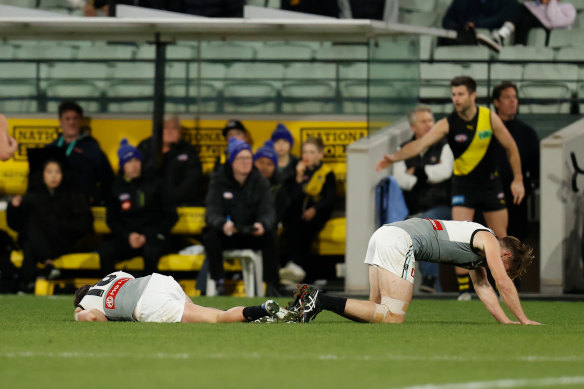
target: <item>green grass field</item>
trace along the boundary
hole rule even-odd
[[[375,388],[463,389],[552,387],[584,388],[584,305],[580,302],[523,302],[529,318],[546,323],[545,326],[504,326],[495,323],[479,301],[414,300],[410,306],[406,323],[401,325],[357,324],[324,311],[310,324],[253,324],[243,323],[218,325],[122,323],[78,323],[73,320],[72,297],[0,296],[0,384],[2,388],[260,388]],[[224,308],[261,302],[256,299],[221,298],[197,298],[196,303]]]

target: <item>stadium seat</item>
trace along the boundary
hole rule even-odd
[[[572,0],[568,1],[572,4],[573,4],[577,11],[584,11],[584,0]]]
[[[239,42],[213,42],[201,45],[201,59],[221,59],[244,60],[252,60],[256,58],[256,49],[252,45]]]
[[[301,43],[273,42],[264,42],[264,44],[257,48],[257,60],[311,60],[314,56],[314,49],[309,45],[305,45]]]
[[[14,54],[15,54],[15,50],[13,46],[8,44],[1,44],[0,47],[0,59],[4,60],[11,59],[12,59]]]
[[[390,113],[394,111],[396,106],[396,101],[401,92],[400,90],[401,86],[393,80],[380,80],[370,81],[365,80],[361,81],[342,81],[340,87],[343,113],[348,114],[365,114],[368,112],[381,112]]]
[[[375,45],[371,47],[371,56],[373,60],[385,59],[389,60],[398,59],[409,59],[413,60],[418,59],[419,54],[419,50],[418,46],[414,40],[391,40],[384,38],[378,41]]]
[[[435,0],[399,0],[399,6],[400,10],[405,10],[413,12],[430,12],[434,11],[436,4]]]
[[[263,277],[262,273],[263,269],[262,256],[260,251],[255,251],[248,249],[241,249],[239,250],[228,250],[223,252],[224,260],[232,260],[237,259],[240,263],[245,286],[245,293],[246,297],[264,297]],[[214,280],[210,279],[210,272],[207,273],[206,290],[206,296],[214,296],[217,294]]]
[[[401,23],[411,25],[429,27],[434,27],[438,26],[439,22],[437,13],[431,12],[414,12],[400,11],[398,20],[400,24]]]
[[[175,112],[196,113],[208,113],[210,114],[219,113],[219,107],[220,91],[215,85],[207,82],[201,82],[200,86],[194,80],[188,83],[182,82],[171,82],[166,84],[166,96],[167,100],[165,106],[167,111]]]
[[[0,102],[0,112],[5,113],[34,112],[37,108],[37,103],[36,99],[37,93],[37,85],[36,74],[37,64],[33,63],[20,62],[4,62],[0,64],[0,89],[2,92]]]
[[[522,107],[525,108],[527,113],[561,113],[566,114],[570,112],[570,104],[572,93],[576,91],[578,73],[578,69],[576,65],[557,64],[526,64],[524,74],[524,80],[520,86],[520,91],[521,97],[528,99],[528,103],[522,103]]]
[[[555,59],[558,61],[584,61],[584,52],[583,47],[563,47],[556,51]]]
[[[224,104],[224,108],[226,112],[253,112],[272,113],[277,111],[278,96],[281,85],[284,70],[283,65],[270,63],[235,63],[227,69],[226,76],[226,81],[223,88]]]
[[[69,46],[61,46],[57,45],[52,42],[47,42],[43,43],[39,42],[33,42],[37,44],[22,44],[20,41],[15,47],[16,49],[13,55],[14,58],[21,59],[33,59],[60,60],[58,59],[69,60],[74,59],[76,50]]]
[[[491,81],[495,84],[502,81],[509,81],[513,82],[517,84],[523,79],[524,66],[525,65],[521,64],[492,63],[490,67],[490,75]]]
[[[527,44],[528,46],[537,47],[545,47],[546,45],[547,34],[545,29],[543,28],[531,28],[528,33]]]
[[[580,35],[582,33],[578,30],[556,29],[551,30],[548,46],[552,48],[558,48],[565,47],[573,45],[573,41],[576,41],[576,35]]]
[[[354,44],[337,44],[329,46],[322,46],[316,53],[315,58],[321,60],[368,60],[368,49],[367,45],[361,44],[358,45]]]
[[[93,59],[108,60],[133,59],[136,49],[136,45],[126,44],[105,44],[98,42],[92,45],[85,45],[77,48],[76,59]]]
[[[515,46],[507,46],[502,48],[498,56],[498,60],[503,61],[529,61],[534,60],[539,61],[543,61],[547,60],[552,61],[554,57],[554,52],[552,49],[544,47],[537,47],[517,45]]]
[[[434,49],[434,60],[447,60],[451,61],[470,60],[480,60],[487,61],[490,57],[490,51],[486,47],[478,46],[439,46]]]
[[[464,75],[472,77],[476,80],[486,79],[488,76],[488,67],[486,63],[430,63],[432,64],[424,63],[420,63],[420,77],[421,81],[426,80],[448,80],[448,81],[457,76]]]
[[[336,96],[336,68],[334,64],[320,63],[293,63],[284,70],[284,83],[282,87],[281,94],[283,99],[282,106],[282,112],[287,113],[334,113]]]
[[[352,63],[342,63],[338,64],[339,80],[363,80],[367,79],[368,71],[368,67],[367,63],[359,62]]]

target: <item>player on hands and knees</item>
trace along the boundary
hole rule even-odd
[[[533,259],[532,250],[512,236],[498,240],[491,230],[477,223],[414,218],[382,226],[373,234],[369,242],[365,262],[369,267],[370,299],[366,301],[329,296],[310,286],[299,286],[295,293],[295,301],[287,308],[299,313],[301,322],[309,322],[322,310],[329,310],[355,321],[378,323],[402,323],[412,297],[416,261],[427,261],[459,266],[468,269],[478,296],[492,316],[499,322],[505,324],[541,324],[529,319],[524,313],[512,279],[521,276]],[[511,321],[502,309],[496,294],[488,281],[486,267],[490,270],[503,301],[519,321]]]
[[[293,322],[298,321],[298,313],[289,311],[280,307],[274,300],[268,300],[260,306],[234,307],[226,311],[210,307],[201,306],[193,303],[180,286],[172,277],[154,273],[145,277],[135,278],[130,274],[119,271],[110,274],[94,285],[85,285],[76,291],[74,303],[75,309],[74,317],[78,321],[127,321],[160,322],[207,323],[245,322]]]

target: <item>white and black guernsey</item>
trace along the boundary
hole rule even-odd
[[[469,269],[473,269],[486,264],[486,258],[480,251],[473,247],[473,239],[478,231],[487,231],[493,234],[493,231],[477,223],[465,221],[449,221],[429,219],[413,218],[403,221],[395,222],[388,225],[401,228],[411,236],[415,260],[420,261],[449,264]]]
[[[96,309],[103,313],[109,321],[136,321],[133,317],[133,312],[146,286],[150,280],[151,276],[142,277],[136,279],[130,274],[120,271],[108,275],[89,289],[78,305],[85,310]]]

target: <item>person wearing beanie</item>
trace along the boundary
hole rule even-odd
[[[278,158],[276,153],[273,148],[273,142],[269,140],[255,152],[253,160],[255,167],[263,177],[270,183],[270,187],[274,201],[277,217],[278,224],[282,223],[287,212],[290,202],[290,198],[288,192],[281,181],[279,173],[276,168],[278,164]]]
[[[158,177],[142,174],[142,154],[138,149],[128,143],[127,139],[123,139],[118,150],[119,172],[111,188],[106,203],[106,222],[111,232],[98,249],[102,270],[109,273],[114,271],[115,263],[124,260],[137,256],[142,256],[144,260],[144,271],[146,275],[157,271],[158,262],[161,256],[167,253],[170,231],[178,219],[176,209],[168,194],[164,185]]]
[[[204,189],[202,166],[198,153],[194,146],[181,138],[182,130],[180,119],[176,114],[171,114],[165,117],[162,139],[162,158],[158,162],[156,154],[152,148],[152,137],[143,140],[138,147],[144,157],[143,164],[145,171],[151,171],[162,179],[173,202],[178,206],[202,206],[204,198]]]
[[[291,149],[294,143],[292,135],[285,125],[279,123],[271,136],[275,151],[278,157],[278,170],[281,181],[290,191],[294,185],[296,166],[299,160],[295,155],[291,154]]]
[[[89,133],[82,131],[83,109],[76,103],[72,101],[67,101],[60,104],[58,111],[61,133],[59,137],[46,147],[55,147],[63,150],[67,157],[69,169],[73,180],[87,196],[90,205],[103,205],[111,184],[114,179],[114,173],[108,159],[98,143]]]
[[[227,148],[227,163],[220,166],[212,175],[206,199],[206,226],[203,232],[203,240],[209,264],[210,276],[215,282],[218,294],[225,294],[223,260],[222,251],[232,249],[245,249],[261,250],[263,263],[263,279],[268,285],[267,295],[277,295],[278,271],[276,223],[276,214],[269,184],[253,166],[251,147],[245,142],[232,137]]]
[[[230,139],[233,138],[247,142],[249,146],[251,144],[250,139],[249,133],[246,128],[241,121],[236,119],[232,119],[227,122],[225,126],[222,130],[222,134],[228,145]],[[214,166],[213,171],[215,171],[222,165],[228,162],[228,152],[226,149],[224,154],[223,153],[217,157]]]

